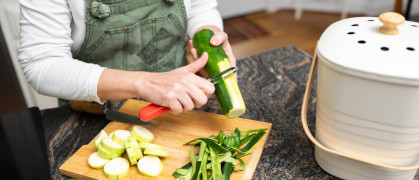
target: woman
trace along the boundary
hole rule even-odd
[[[215,46],[222,45],[230,58],[232,66],[235,66],[235,60],[230,47],[227,36],[222,30],[222,20],[216,8],[216,0],[85,0],[19,0],[21,7],[21,43],[19,60],[29,83],[41,94],[58,97],[62,99],[92,101],[102,103],[107,100],[116,100],[137,97],[143,98],[153,103],[171,108],[172,112],[177,113],[199,107],[205,104],[214,91],[214,87],[208,80],[194,74],[202,69],[208,60],[208,54],[204,53],[199,59],[190,39],[191,51],[194,62],[188,64],[184,54],[187,41],[199,30],[205,28],[213,30],[215,34],[211,40],[211,44]]]

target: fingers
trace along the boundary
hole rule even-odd
[[[167,102],[168,106],[174,114],[178,114],[184,111],[192,110],[195,105],[193,99],[190,97],[188,88],[184,83],[183,85],[177,84],[173,86],[173,87],[169,89],[167,93],[163,95],[164,99],[163,101]]]
[[[226,42],[228,43],[228,35],[224,32],[219,32],[217,33],[211,38],[210,43],[212,46],[218,46]]]
[[[194,101],[193,100],[190,96],[189,93],[190,93],[189,90],[188,90],[184,91],[185,92],[179,94],[178,96],[178,100],[182,106],[182,111],[180,112],[184,111],[188,111],[193,109],[195,105]]]
[[[188,45],[189,43],[190,48],[194,48],[194,45],[192,40],[188,40]]]
[[[196,86],[191,86],[189,87],[187,92],[190,98],[192,99],[193,103],[191,106],[185,107],[184,106],[184,110],[192,110],[195,106],[195,108],[199,108],[206,104],[208,100],[208,97],[206,93],[206,92],[211,90],[207,89],[201,89],[200,87]],[[213,90],[213,87],[211,87],[212,88]],[[212,86],[212,84],[210,85]]]
[[[195,48],[191,48],[191,54],[194,61],[198,60],[199,59],[197,53],[196,49]],[[199,70],[199,73],[205,77],[209,78],[208,77],[208,75],[207,72],[204,70],[206,69],[203,69]]]
[[[198,60],[199,59],[197,53],[197,52],[195,48],[191,48],[191,54],[194,61]]]
[[[175,72],[168,72],[166,78],[159,82],[159,85],[164,91],[159,90],[161,93],[160,99],[161,103],[153,102],[157,104],[161,104],[170,108],[174,114],[178,114],[182,112],[191,110],[196,107],[197,108],[201,107],[207,103],[209,97],[214,93],[215,89],[214,85],[206,79],[189,72]]]
[[[201,83],[197,84],[197,86],[206,96],[208,98],[215,92],[215,88],[214,84],[213,84],[209,81],[207,79],[203,79],[205,80]],[[206,103],[205,101],[204,105]]]
[[[208,53],[204,52],[200,58],[198,58],[193,62],[186,66],[183,67],[186,68],[187,72],[195,73],[202,69],[206,64],[208,60]]]
[[[196,49],[194,48],[193,41],[191,40],[188,41],[189,45],[191,54],[194,61],[195,61],[200,57],[198,57]]]
[[[182,112],[183,111],[183,107],[181,103],[182,102],[180,102],[177,100],[173,101],[171,101],[168,107],[170,108],[172,113],[174,114],[178,114]]]
[[[215,89],[214,85],[209,81],[208,80],[198,76],[194,76],[194,78],[189,80],[191,81],[187,83],[182,86],[186,89],[184,90],[188,96],[182,95],[182,97],[178,100],[180,100],[182,105],[183,105],[184,111],[192,110],[195,106],[197,108],[201,107],[207,103],[209,97],[214,93]],[[184,98],[188,100],[182,100],[181,98]]]
[[[228,35],[224,32],[218,32],[211,38],[210,43],[213,46],[217,46],[222,45],[222,46],[228,57],[230,61],[231,65],[235,67],[236,65],[236,58],[235,58],[230,44],[228,40]]]
[[[170,107],[173,113],[177,114],[182,112],[191,110],[194,108],[199,108],[207,103],[209,97],[213,94],[215,90],[214,85],[207,80],[197,76],[196,79],[191,82],[177,87],[180,87],[168,93],[168,96],[175,97],[170,99],[175,102],[170,103]]]

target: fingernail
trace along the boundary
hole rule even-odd
[[[216,40],[211,40],[210,43],[212,45],[216,45],[217,41],[216,43]]]

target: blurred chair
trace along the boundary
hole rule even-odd
[[[304,0],[295,0],[295,14],[294,16],[297,21],[301,19],[302,14],[303,10],[302,1]],[[340,1],[341,11],[341,19],[343,19],[347,18],[347,11],[348,13],[347,4],[347,0],[338,0]]]
[[[394,11],[395,12],[400,13],[398,14],[403,14],[402,8],[403,4],[403,0],[395,0]],[[407,2],[406,9],[404,15],[406,19],[406,20],[410,20],[410,12],[412,4],[412,0],[408,0]]]
[[[395,0],[394,9],[393,11],[397,13],[402,14],[402,8],[403,0]]]

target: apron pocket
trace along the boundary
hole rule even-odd
[[[126,44],[125,39],[125,35],[122,29],[115,29],[113,30],[105,30],[100,37],[94,44],[94,45],[87,49],[88,58],[88,62],[94,63],[104,67],[111,67],[117,69],[124,69],[124,62],[123,64],[124,56],[124,52],[120,50],[124,49]]]
[[[177,67],[172,65],[180,64],[176,62],[171,63],[170,61],[176,61],[174,57],[179,51],[179,45],[185,47],[186,28],[182,26],[177,18],[172,13],[166,14],[168,15],[153,18],[151,17],[141,20],[134,24],[127,26],[104,30],[99,39],[87,50],[89,62],[98,64],[105,67],[111,67],[116,69],[150,71],[159,71],[160,67],[158,66],[167,66],[172,69]]]
[[[167,14],[169,15],[155,18],[150,18],[142,21],[140,28],[140,32],[151,32],[145,36],[141,36],[141,40],[143,45],[141,49],[137,54],[140,59],[149,65],[156,65],[163,61],[167,60],[169,57],[173,57],[176,52],[172,52],[172,50],[175,50],[174,45],[178,43],[185,43],[184,40],[186,33],[186,29],[182,27],[180,23],[172,13]]]

